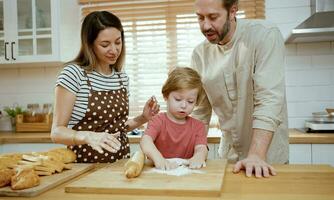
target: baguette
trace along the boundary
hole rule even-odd
[[[137,151],[125,164],[125,168],[124,172],[126,177],[129,178],[134,178],[139,176],[143,168],[145,159],[144,153],[141,151]]]

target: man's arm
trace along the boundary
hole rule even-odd
[[[266,160],[266,155],[268,150],[273,136],[273,132],[261,129],[253,129],[253,132],[251,144],[249,150],[248,155],[256,155],[263,160]]]
[[[191,114],[192,117],[201,121],[205,124],[206,132],[207,134],[208,132],[210,123],[212,112],[212,107],[209,101],[206,93],[203,87],[203,92],[200,97],[198,101],[196,106]],[[195,50],[194,50],[192,54],[191,63],[191,68],[192,68],[196,71],[202,76],[199,71],[198,69],[198,65],[196,61],[198,60],[198,55]]]
[[[253,170],[256,177],[269,177],[270,175],[276,175],[274,168],[266,162],[268,149],[269,149],[273,135],[280,133],[275,133],[277,129],[284,120],[285,95],[284,64],[284,42],[278,28],[272,28],[263,35],[257,47],[257,54],[254,69],[253,80],[254,98],[253,128],[251,141],[247,157],[244,159],[237,162],[234,168],[234,172],[238,172],[242,169],[246,169],[246,175],[251,177]]]

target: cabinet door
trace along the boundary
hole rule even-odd
[[[292,164],[312,164],[312,149],[311,144],[290,144],[289,147],[289,163]]]
[[[209,149],[208,156],[207,158],[210,159],[217,159],[218,156],[216,155],[217,153],[217,149],[215,144],[208,144]]]
[[[52,40],[52,34],[51,7],[51,0],[16,0],[16,6],[17,10],[15,18],[17,18],[17,27],[15,35],[17,35],[14,47],[14,56],[17,61],[15,62],[25,62],[46,61],[51,60],[53,51]]]
[[[4,0],[0,0],[0,62],[3,63],[10,63],[12,62],[11,51],[11,41],[15,38],[13,30],[15,27],[11,21],[11,20],[15,20],[12,16],[13,5],[13,1]]]
[[[4,24],[4,4],[3,0],[0,0],[0,60],[2,63],[5,62],[5,41]]]
[[[130,144],[130,155],[132,156],[136,151],[140,150],[140,145],[138,144]]]
[[[312,156],[313,164],[329,164],[333,166],[334,166],[334,144],[312,144]]]

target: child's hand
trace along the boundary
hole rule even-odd
[[[189,160],[189,168],[194,169],[198,169],[204,167],[206,167],[206,163],[205,160],[200,159],[194,156],[190,159]]]
[[[145,104],[143,111],[142,116],[148,121],[160,111],[160,106],[157,101],[155,97],[153,95]]]
[[[179,165],[175,162],[171,162],[163,158],[158,160],[154,163],[155,167],[155,168],[165,170],[169,170],[177,168]]]

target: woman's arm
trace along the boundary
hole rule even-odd
[[[68,90],[61,86],[57,86],[55,89],[55,103],[54,107],[53,120],[51,132],[51,139],[56,143],[60,143],[68,145],[83,144],[84,142],[84,136],[80,137],[77,135],[77,131],[67,128],[68,123],[70,119],[76,98],[74,94],[68,91]]]

